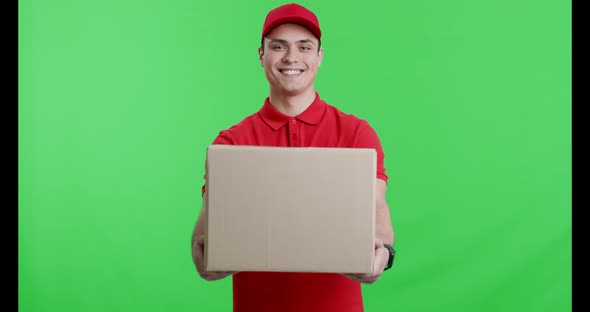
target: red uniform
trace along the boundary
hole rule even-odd
[[[376,133],[367,122],[352,115],[344,113],[320,99],[317,93],[314,101],[304,112],[292,118],[280,112],[272,106],[267,98],[263,106],[258,112],[247,117],[239,123],[226,130],[220,132],[213,144],[249,145],[264,146],[373,148],[377,153],[377,168],[376,177],[387,182],[387,177],[383,163],[384,156],[379,138]],[[340,274],[326,273],[249,272],[240,272],[233,275],[233,297],[234,311],[240,312],[291,311],[323,311],[354,312],[363,311],[361,288],[360,283],[352,281]],[[205,186],[201,189],[204,193]]]

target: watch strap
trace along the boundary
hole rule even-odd
[[[389,252],[389,257],[388,262],[385,268],[384,267],[384,271],[389,269],[392,267],[394,258],[395,256],[395,252],[394,248],[390,245],[388,244],[384,244],[384,246]]]

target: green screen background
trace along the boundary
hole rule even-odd
[[[554,0],[342,1],[299,1],[317,13],[322,27],[325,56],[315,84],[320,95],[329,103],[370,122],[382,139],[389,182],[387,198],[396,235],[396,266],[373,285],[362,285],[366,311],[569,311],[571,305],[571,2]],[[256,54],[265,13],[284,1],[65,1],[20,0],[19,5],[19,285],[19,311],[231,311],[231,278],[209,283],[199,279],[190,256],[190,236],[200,209],[206,148],[219,132],[259,109],[269,89]]]

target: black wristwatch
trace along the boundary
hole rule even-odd
[[[391,245],[385,244],[384,243],[384,247],[389,251],[389,257],[387,265],[384,269],[384,271],[389,269],[392,267],[395,254],[395,251]]]

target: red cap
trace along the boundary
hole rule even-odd
[[[262,35],[263,39],[272,29],[281,24],[288,23],[294,23],[299,24],[307,28],[319,39],[321,39],[321,31],[319,26],[319,22],[315,14],[306,8],[300,5],[294,3],[290,3],[278,7],[272,10],[267,15],[263,26]]]

